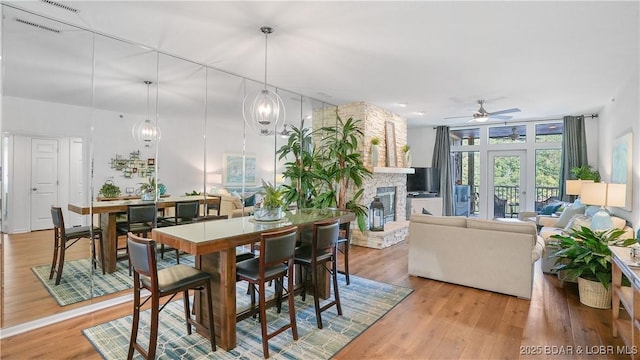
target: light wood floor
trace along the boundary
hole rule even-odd
[[[576,355],[578,346],[594,349],[602,345],[623,346],[621,339],[611,337],[611,311],[588,308],[578,302],[576,284],[560,285],[554,276],[543,275],[537,267],[533,297],[531,301],[475,289],[407,276],[407,243],[401,244],[382,250],[352,247],[350,266],[353,275],[412,288],[414,292],[385,316],[337,354],[335,359],[504,359],[527,358],[586,359],[625,359],[630,357],[607,351],[595,355]],[[50,358],[63,359],[99,359],[99,355],[81,333],[82,329],[130,314],[131,304],[123,304],[118,306],[2,340],[0,347],[2,359]],[[545,356],[545,349],[567,351],[570,347],[574,353],[557,356]],[[543,356],[521,356],[522,351],[541,351]]]

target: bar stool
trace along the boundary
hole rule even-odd
[[[336,262],[337,252],[337,243],[339,231],[339,219],[331,220],[313,223],[313,236],[311,244],[305,243],[296,250],[295,257],[295,265],[302,265],[302,300],[304,301],[306,297],[306,284],[309,273],[311,273],[311,281],[313,289],[313,293],[317,324],[319,329],[323,328],[321,313],[326,310],[335,305],[337,310],[338,315],[342,315],[342,311],[340,302],[337,278],[337,266]],[[328,271],[331,276],[333,281],[334,299],[321,307],[319,301],[318,297],[320,286],[318,279],[318,271],[319,267]],[[327,262],[331,262],[331,269],[326,266]]]
[[[156,241],[139,237],[129,232],[127,238],[127,244],[129,251],[129,258],[133,269],[134,301],[132,328],[128,354],[128,359],[132,359],[135,349],[146,358],[154,360],[156,351],[159,322],[159,313],[178,293],[182,293],[184,305],[184,310],[188,335],[192,333],[191,325],[204,330],[208,330],[212,351],[216,351],[215,334],[213,316],[213,310],[211,290],[211,275],[207,273],[183,264],[174,265],[158,271],[157,266]],[[205,328],[190,317],[189,294],[190,289],[197,290],[205,290],[208,310],[207,312],[209,328]],[[151,300],[150,338],[148,351],[144,349],[137,341],[138,328],[141,308],[148,300]],[[151,293],[148,298],[141,302],[141,289],[146,289]],[[172,295],[160,308],[159,298]]]
[[[344,271],[337,271],[345,275],[346,283],[348,285],[350,284],[349,269],[349,251],[351,239],[350,226],[350,222],[346,222],[340,224],[339,228],[340,232],[344,232],[344,237],[340,234],[336,244],[338,251],[342,253],[344,258]]]
[[[138,236],[146,237],[148,233],[152,231],[152,229],[156,227],[157,211],[157,206],[154,204],[142,204],[138,205],[128,205],[127,210],[127,222],[116,226],[117,235],[126,235],[130,232]],[[123,258],[128,258],[128,247],[126,246],[122,248],[117,248],[117,250],[125,250],[126,254]],[[131,275],[131,264],[129,260],[129,275]]]
[[[102,229],[98,227],[85,226],[66,228],[64,223],[63,212],[61,208],[51,206],[51,212],[52,220],[54,227],[54,250],[49,279],[52,279],[55,272],[57,272],[55,285],[59,285],[64,265],[66,249],[72,246],[80,239],[85,238],[92,240],[92,260],[94,268],[97,268],[96,249],[95,244],[98,240],[100,249],[100,262],[103,275],[105,274],[104,251]]]
[[[259,312],[262,334],[263,352],[265,359],[269,357],[268,340],[273,337],[291,328],[294,341],[298,339],[293,292],[294,287],[293,276],[294,257],[297,234],[297,226],[285,229],[261,234],[259,256],[256,258],[238,262],[236,266],[237,279],[248,281],[251,294],[251,309],[254,313]],[[269,334],[267,330],[265,283],[276,279],[277,287],[276,295],[278,303],[278,310],[282,299],[283,279],[288,273],[288,283],[287,287],[290,322]],[[255,302],[255,288],[258,284],[259,302],[259,307],[256,311]]]

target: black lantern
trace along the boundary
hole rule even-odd
[[[384,214],[384,205],[380,200],[378,196],[375,196],[373,201],[370,205],[369,210],[369,231],[384,231],[384,225],[385,221]]]

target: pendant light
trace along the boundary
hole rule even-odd
[[[143,81],[147,86],[147,115],[146,119],[135,124],[132,129],[132,133],[133,137],[137,144],[138,144],[144,148],[152,148],[159,142],[160,138],[160,128],[150,121],[150,85],[153,83],[150,81]]]
[[[284,123],[285,114],[284,105],[282,100],[277,93],[267,88],[267,45],[268,35],[272,33],[275,29],[265,26],[260,28],[261,32],[265,35],[265,66],[264,87],[256,92],[248,93],[243,102],[243,117],[246,123],[252,130],[260,135],[269,135],[273,134],[278,130],[280,123]]]

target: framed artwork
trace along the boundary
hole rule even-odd
[[[222,183],[226,186],[242,186],[243,184],[253,186],[257,184],[256,171],[256,156],[252,154],[232,153],[223,153],[223,166]]]
[[[386,167],[397,167],[396,141],[395,134],[395,130],[394,123],[388,120],[385,125],[386,151]]]
[[[626,200],[624,209],[628,211],[632,211],[632,196],[633,192],[632,185],[632,133],[628,133],[615,140],[612,155],[612,169],[611,182],[613,183],[626,184]]]

